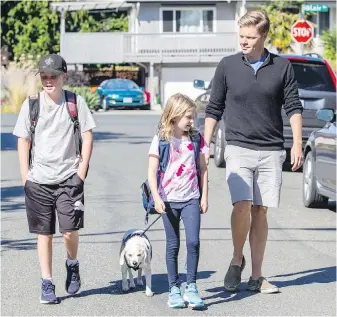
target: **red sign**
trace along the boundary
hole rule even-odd
[[[312,40],[313,36],[313,31],[314,31],[312,26],[309,21],[304,20],[300,20],[296,22],[295,22],[291,28],[291,35],[294,41],[301,44],[305,44]]]

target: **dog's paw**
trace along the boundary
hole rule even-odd
[[[145,293],[147,297],[152,297],[154,294],[152,291],[148,290],[145,292]]]
[[[122,286],[122,291],[124,292],[128,292],[129,291],[129,287],[127,282],[124,283],[123,281]]]
[[[130,278],[130,289],[135,289],[136,288],[133,277],[131,280]]]
[[[137,285],[141,286],[145,285],[144,284],[142,279],[137,279]]]

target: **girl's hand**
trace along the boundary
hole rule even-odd
[[[163,199],[158,199],[154,201],[155,205],[155,207],[154,205],[156,211],[161,214],[165,213],[165,205],[163,201],[161,200]]]
[[[206,198],[202,197],[200,204],[200,209],[202,214],[205,214],[208,210],[208,198]]]

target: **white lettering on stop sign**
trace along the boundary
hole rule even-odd
[[[294,36],[298,36],[307,37],[311,35],[311,29],[301,28],[294,28],[293,33]]]

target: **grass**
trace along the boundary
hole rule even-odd
[[[30,66],[26,66],[20,67],[14,63],[11,63],[7,69],[2,69],[1,76],[1,97],[2,101],[1,106],[1,113],[17,113],[20,111],[22,104],[27,97],[40,91],[41,85],[39,79],[35,74],[34,68]]]

